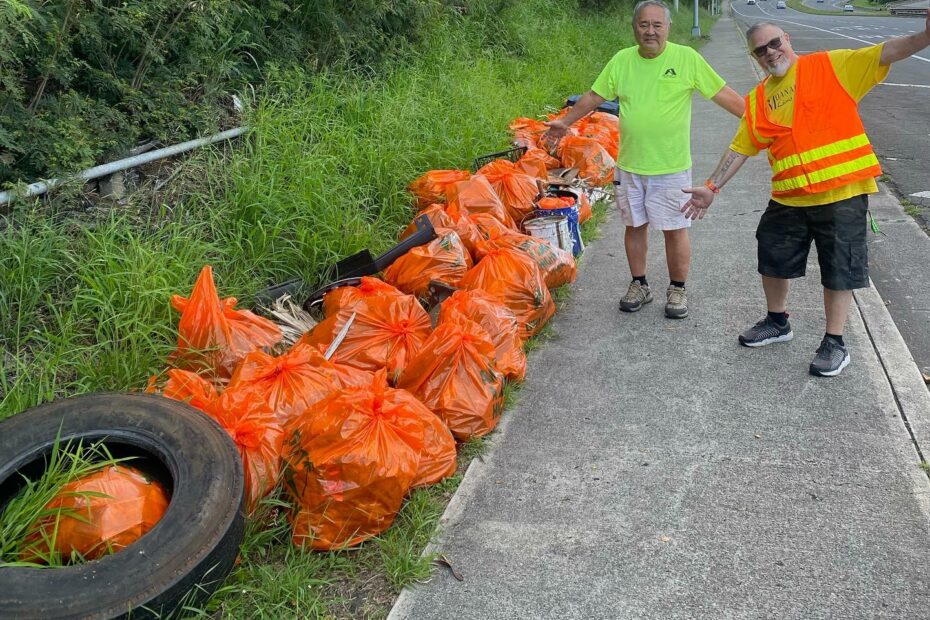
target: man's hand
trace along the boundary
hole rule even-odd
[[[542,134],[541,139],[542,142],[552,148],[569,132],[571,126],[560,119],[550,121],[544,123],[548,128],[546,132]]]
[[[709,188],[705,186],[683,188],[681,192],[691,194],[691,198],[687,202],[681,209],[682,213],[689,219],[694,220],[698,220],[703,219],[714,198],[714,192]]]
[[[589,90],[575,104],[562,118],[553,120],[548,122],[543,123],[549,128],[541,137],[541,141],[552,148],[569,132],[569,129],[573,123],[593,111],[599,106],[607,100],[594,92]]]

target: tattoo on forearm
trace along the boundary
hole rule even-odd
[[[720,161],[717,168],[710,177],[710,180],[718,187],[722,185],[723,180],[727,172],[738,159],[740,155],[730,150]]]

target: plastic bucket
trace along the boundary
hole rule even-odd
[[[568,222],[568,226],[572,240],[572,245],[571,249],[573,256],[578,257],[584,250],[584,245],[581,237],[579,221],[579,207],[576,203],[574,206],[558,209],[537,209],[530,214],[536,219],[540,219],[549,216],[565,216]],[[527,220],[528,223],[535,220]]]
[[[563,215],[547,215],[542,217],[538,217],[524,222],[524,229],[527,235],[543,239],[555,247],[568,251],[572,251],[573,239],[569,227],[568,218]]]

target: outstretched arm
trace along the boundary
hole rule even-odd
[[[548,143],[556,142],[560,139],[567,133],[570,126],[576,121],[593,111],[599,106],[607,100],[600,96],[593,91],[589,90],[586,94],[579,99],[566,115],[560,119],[555,120],[543,123],[550,128],[542,135],[542,140]]]
[[[717,167],[704,186],[683,188],[682,191],[692,196],[681,209],[685,216],[690,219],[703,219],[715,196],[715,192],[708,186],[713,185],[719,190],[732,178],[749,157],[729,149],[719,161]]]
[[[735,90],[728,86],[724,86],[712,99],[712,101],[738,118],[744,114],[745,103],[743,98]]]
[[[925,23],[925,31],[890,39],[885,42],[880,57],[880,64],[886,66],[910,56],[922,50],[930,45],[930,13],[928,13]]]

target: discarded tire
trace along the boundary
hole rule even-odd
[[[101,439],[115,457],[136,456],[135,464],[167,485],[172,496],[166,513],[150,532],[122,551],[91,562],[62,568],[0,567],[0,618],[99,618],[172,616],[184,605],[200,605],[217,588],[232,568],[244,530],[244,485],[242,467],[235,445],[217,424],[187,404],[147,394],[94,394],[54,402],[22,413],[0,423],[0,511],[19,490],[23,476],[39,476],[60,429],[61,443],[82,439],[85,445]]]

